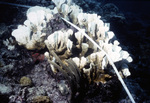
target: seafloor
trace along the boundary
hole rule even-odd
[[[67,88],[67,95],[62,95],[58,89],[60,84],[66,86],[67,83],[68,82],[61,77],[62,74],[58,74],[57,76],[52,75],[50,70],[48,68],[48,62],[44,58],[43,51],[29,51],[24,48],[19,46],[14,42],[13,44],[16,44],[15,49],[12,51],[8,50],[6,46],[2,42],[10,37],[11,37],[11,32],[16,29],[18,25],[23,23],[26,18],[26,14],[27,8],[5,5],[0,3],[0,103],[24,103],[29,102],[38,103],[50,103],[52,99],[54,103],[66,103],[70,100],[71,96],[71,91],[69,85]],[[102,20],[111,24],[110,28],[116,35],[122,45],[123,49],[127,50],[131,54],[133,61],[129,66],[131,76],[124,79],[126,84],[134,98],[137,103],[149,103],[150,101],[150,55],[150,8],[148,5],[150,2],[148,1],[128,1],[122,0],[118,1],[114,0],[82,0],[84,1],[78,0],[75,2],[86,12],[92,13],[96,13],[102,16]],[[75,94],[71,102],[78,103],[99,103],[103,102],[108,103],[118,102],[123,103],[129,103],[130,101],[128,97],[116,77],[109,81],[104,85],[98,85],[93,84],[86,88],[86,82],[79,92],[81,95]],[[37,2],[32,2],[32,0],[26,0],[26,2],[22,2],[21,0],[17,0],[12,3],[19,3],[20,4],[33,6],[35,5],[44,6],[53,8],[55,4],[50,1],[46,0],[34,0]],[[35,95],[40,95],[39,97],[32,99]],[[27,80],[27,83],[22,82],[23,79]],[[7,2],[13,2],[10,0],[4,0]],[[32,80],[29,79],[32,78]]]

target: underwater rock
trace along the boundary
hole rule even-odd
[[[11,85],[7,84],[3,84],[1,81],[0,86],[0,101],[3,103],[8,103],[9,101],[9,97],[13,92],[13,87],[12,89]]]
[[[0,58],[0,67],[3,67],[5,64],[1,57]]]
[[[66,85],[65,81],[60,81],[58,85],[58,87],[62,95],[66,95],[70,92],[69,91],[67,84]]]
[[[3,40],[3,43],[8,49],[9,50],[11,51],[15,49],[15,41],[10,37],[9,39]]]
[[[102,13],[104,22],[105,21],[110,22],[112,26],[111,25],[111,29],[115,30],[113,31],[118,31],[119,28],[120,29],[124,28],[125,24],[126,26],[127,21],[124,15],[120,10],[119,12],[119,9],[115,4],[111,3],[106,3],[106,4],[102,6],[102,10],[103,12]],[[119,34],[125,31],[126,30],[119,30],[121,32],[118,32]],[[117,28],[116,30],[114,29]],[[119,36],[118,34],[117,36]]]
[[[13,63],[11,63],[7,65],[3,64],[1,68],[0,69],[1,69],[0,74],[3,75],[7,74],[8,73],[13,70],[15,64]]]
[[[8,27],[4,24],[6,23],[0,23],[0,29],[1,27],[0,32],[0,37],[1,39],[4,35],[4,34],[8,29]]]
[[[37,63],[35,62],[40,62],[44,60],[45,58],[45,56],[43,54],[31,52],[31,55],[33,59],[33,62]]]
[[[21,87],[22,86],[30,86],[32,83],[31,79],[29,77],[23,76],[20,80]]]
[[[31,102],[32,103],[53,103],[48,96],[38,96],[34,98],[33,99]]]
[[[12,87],[8,85],[5,85],[0,83],[0,95],[7,95],[11,93],[12,91]]]
[[[26,93],[27,101],[28,103],[32,103],[31,102],[33,99],[34,98],[38,96],[48,96],[51,101],[53,101],[53,103],[57,103],[61,101],[66,102],[68,99],[70,102],[70,98],[66,98],[71,95],[71,93],[70,86],[69,86],[66,88],[69,92],[65,95],[61,94],[58,88],[59,82],[60,81],[67,83],[67,79],[66,81],[63,76],[64,76],[64,75],[60,73],[60,75],[58,72],[56,76],[55,74],[55,78],[51,76],[54,76],[50,74],[52,74],[52,73],[50,65],[48,61],[46,60],[42,62],[41,62],[34,66],[34,67],[28,75],[32,80],[32,82],[34,85],[33,87],[29,87],[27,90],[27,95]]]
[[[112,14],[116,14],[120,11],[119,10],[116,5],[115,5],[112,3],[108,3],[104,5],[103,8],[103,12],[106,16],[107,13],[108,15]]]

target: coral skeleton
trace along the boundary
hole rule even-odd
[[[135,102],[130,92],[125,84],[118,71],[115,65],[111,59],[111,58],[99,45],[95,42],[85,33],[80,29],[74,25],[75,29],[76,28],[84,34],[91,42],[97,46],[100,50],[104,52],[108,59],[114,70],[118,77],[118,78],[123,86],[125,90],[132,102],[132,103],[136,103]],[[124,71],[124,76],[125,74],[126,76],[130,74],[131,73],[126,73],[125,71],[130,72],[126,69],[124,69],[123,73]],[[63,20],[67,21],[64,19],[63,19]],[[71,24],[72,23],[68,22],[69,23]],[[72,25],[73,25],[74,24],[72,24]],[[89,73],[88,74],[89,76]],[[90,79],[89,78],[89,80],[90,80]]]
[[[15,49],[15,45],[13,44],[15,44],[13,39],[10,37],[9,39],[3,40],[3,43],[6,47],[7,45],[8,50],[12,51],[13,50]]]
[[[52,10],[48,8],[44,7],[35,6],[28,9],[27,14],[27,19],[23,25],[19,25],[17,29],[12,32],[12,36],[14,36],[19,45],[23,46],[29,50],[38,50],[46,48],[49,50],[45,52],[45,56],[49,62],[53,73],[61,72],[64,76],[70,83],[72,89],[75,87],[77,90],[80,86],[81,77],[82,73],[88,78],[89,84],[93,82],[97,83],[99,82],[103,83],[103,84],[107,82],[106,78],[110,78],[113,76],[104,72],[113,68],[114,68],[114,75],[117,74],[118,78],[122,84],[130,98],[133,103],[135,103],[133,98],[125,84],[120,76],[119,72],[126,77],[130,76],[131,74],[128,68],[128,63],[132,62],[132,59],[128,52],[122,49],[114,33],[111,31],[109,29],[110,24],[102,21],[100,16],[96,14],[84,13],[82,9],[78,6],[71,0],[51,0],[55,3],[56,7]],[[118,62],[122,63],[118,65],[119,70],[114,64]],[[66,93],[60,87],[62,93]],[[65,24],[63,21],[67,22],[69,24]],[[107,65],[113,65],[111,67]]]

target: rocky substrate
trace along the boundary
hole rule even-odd
[[[0,22],[0,55],[0,103],[19,103],[40,103],[67,103],[71,101],[75,103],[79,102],[83,103],[100,102],[130,102],[130,101],[117,78],[114,74],[109,73],[112,77],[111,79],[107,78],[106,83],[99,82],[98,84],[94,82],[89,83],[88,79],[82,78],[80,82],[80,87],[74,93],[72,87],[66,78],[64,78],[64,74],[60,73],[54,74],[49,64],[48,59],[44,55],[45,51],[49,50],[46,48],[42,50],[28,50],[23,47],[18,45],[14,37],[11,36],[12,31],[17,28],[17,25],[22,24],[26,18],[26,8],[18,8],[11,6],[4,5],[0,7],[1,12],[0,13],[4,15]],[[130,18],[124,16],[114,4],[109,4],[101,5],[104,3],[99,3],[91,1],[93,3],[86,3],[90,1],[85,0],[84,2],[77,2],[80,6],[84,5],[83,10],[87,10],[87,7],[90,12],[95,12],[103,15],[102,20],[106,21],[111,23],[110,29],[114,31],[117,37],[120,41],[124,50],[129,50],[134,58],[133,63],[129,65],[132,76],[124,79],[136,102],[149,102],[149,88],[148,83],[149,67],[148,63],[149,59],[146,55],[148,55],[149,51],[149,42],[148,35],[149,31],[148,26],[144,27],[141,27],[141,23],[138,22],[138,28],[137,23],[131,22],[127,22],[126,19],[130,20]],[[131,39],[130,41],[131,36],[124,34],[135,34],[136,36],[131,35],[134,38],[139,36],[145,29],[147,27],[146,34],[146,38],[143,36],[137,39],[139,44]],[[40,1],[40,6],[48,6],[53,9],[55,5],[53,2],[49,2],[44,1]],[[20,1],[19,0],[14,3],[21,3]],[[94,10],[92,4],[96,5]],[[29,3],[27,2],[22,3],[27,5]],[[134,32],[138,30],[137,34]],[[37,0],[38,4],[39,6],[39,1]],[[127,39],[128,43],[125,43]],[[8,16],[8,12],[10,16],[12,17]],[[140,48],[137,46],[140,45]]]

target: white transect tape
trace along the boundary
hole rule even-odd
[[[121,83],[129,97],[132,102],[132,103],[136,103],[135,102],[131,94],[123,80],[120,75],[115,65],[108,54],[98,45],[95,41],[91,38],[81,29],[77,26],[66,20],[67,19],[62,18],[63,20],[75,28],[79,31],[88,39],[96,46],[98,47],[96,48],[98,48],[102,51],[104,52],[108,59],[113,68],[117,75],[119,80],[120,80]]]

